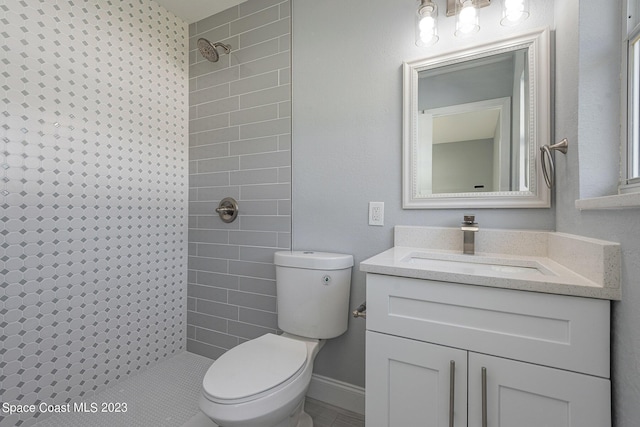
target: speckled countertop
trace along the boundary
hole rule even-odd
[[[360,263],[360,270],[370,273],[501,288],[603,299],[619,300],[621,296],[620,285],[620,245],[615,243],[560,233],[541,231],[499,230],[481,229],[476,235],[476,255],[462,255],[462,233],[458,228],[411,227],[397,226],[395,230],[395,246]]]

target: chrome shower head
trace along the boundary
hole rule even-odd
[[[227,55],[231,52],[231,46],[229,45],[217,42],[218,43],[212,43],[208,40],[204,38],[200,38],[197,42],[198,49],[204,58],[211,62],[217,62],[219,59],[219,54],[216,48],[221,47]]]

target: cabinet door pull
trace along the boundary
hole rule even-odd
[[[487,418],[487,369],[484,367],[481,368],[482,386],[482,427],[488,427]]]
[[[450,364],[450,385],[449,408],[449,427],[454,427],[454,416],[455,394],[455,361],[451,359]]]

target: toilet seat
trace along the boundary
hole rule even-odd
[[[292,381],[303,371],[307,360],[307,345],[301,341],[272,334],[267,334],[237,346],[228,351],[215,361],[206,373],[203,382],[203,391],[208,400],[221,404],[236,404],[255,400]]]

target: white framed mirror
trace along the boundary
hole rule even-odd
[[[435,57],[403,63],[403,209],[475,208],[544,208],[550,206],[550,192],[544,184],[538,161],[539,147],[550,142],[550,51],[548,30],[544,29],[496,42]]]

